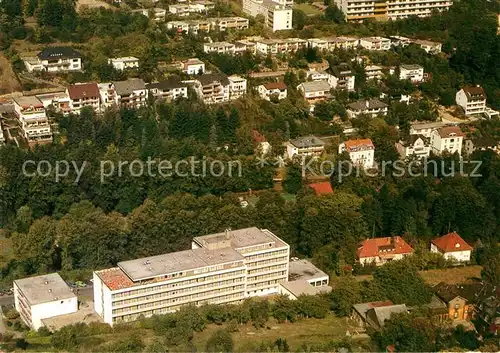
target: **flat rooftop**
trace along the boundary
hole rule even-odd
[[[310,284],[304,280],[299,280],[295,281],[287,282],[282,282],[279,284],[296,297],[303,295],[316,295],[320,293],[326,293],[331,291],[333,287],[327,286],[323,286],[315,287]]]
[[[315,266],[307,260],[299,260],[295,261],[290,261],[289,266],[289,281],[305,280],[318,279],[323,277],[327,277],[327,274],[322,271]]]
[[[14,282],[22,293],[26,298],[30,305],[36,305],[65,299],[76,298],[76,296],[71,289],[57,272],[50,274],[16,280]]]
[[[16,103],[20,106],[25,108],[33,106],[34,107],[43,107],[43,105],[41,101],[35,96],[23,96],[19,97],[14,97],[13,100]]]
[[[209,245],[226,244],[234,249],[239,249],[253,246],[262,245],[268,243],[273,247],[282,247],[288,245],[273,234],[273,233],[265,229],[260,229],[255,227],[236,230],[229,230],[226,232],[217,233],[193,238],[193,240],[197,243],[203,246],[205,244]]]
[[[230,247],[213,250],[203,249],[202,248],[170,253],[149,257],[142,258],[118,263],[118,267],[134,282],[164,275],[196,269],[214,265],[226,263],[245,259],[244,257],[236,251]]]

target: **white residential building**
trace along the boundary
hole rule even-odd
[[[67,91],[54,92],[44,93],[37,94],[36,97],[42,102],[43,106],[46,110],[51,108],[58,112],[60,112],[66,115],[71,113],[70,98]]]
[[[34,96],[13,97],[14,109],[18,119],[20,121],[22,132],[29,145],[32,146],[36,144],[43,144],[52,142],[52,133],[48,118],[47,118],[45,109],[42,102]]]
[[[94,272],[94,309],[104,322],[113,325],[117,323],[137,320],[141,316],[149,317],[155,315],[174,312],[184,305],[191,304],[199,306],[206,304],[239,303],[249,297],[279,293],[280,283],[288,280],[289,246],[270,231],[253,227],[193,238],[191,250],[177,252],[134,260],[119,262],[117,267]]]
[[[245,13],[254,17],[260,14],[264,16],[266,26],[272,29],[272,31],[284,30],[288,30],[292,29],[292,8],[271,0],[243,0],[243,10]]]
[[[407,140],[401,140],[396,143],[396,148],[401,158],[402,159],[415,158],[420,159],[429,157],[431,149],[429,138],[427,138],[422,135],[410,135]]]
[[[98,85],[99,89],[101,106],[101,110],[105,110],[105,109],[117,104],[116,98],[116,94],[115,89],[113,83],[99,83]]]
[[[174,78],[170,78],[159,82],[151,83],[146,85],[146,89],[148,90],[149,94],[151,94],[157,99],[161,100],[165,100],[168,102],[181,98],[188,98],[188,92],[187,85],[179,80]]]
[[[240,54],[245,52],[249,52],[253,54],[256,54],[256,44],[257,43],[246,40],[242,40],[234,42],[235,48],[235,53]]]
[[[300,260],[296,259],[291,261],[289,264],[289,277],[288,281],[281,282],[280,287],[280,294],[285,295],[292,300],[296,300],[302,295],[316,295],[322,293],[329,293],[332,289],[329,285],[329,276],[315,266],[310,262],[306,260]]]
[[[97,83],[79,83],[72,85],[68,86],[66,93],[69,98],[69,107],[71,112],[75,114],[80,114],[82,108],[86,107],[90,107],[95,111],[100,111],[100,92]]]
[[[409,80],[413,83],[420,83],[423,81],[424,77],[424,69],[422,66],[418,65],[414,64],[416,65],[400,65],[400,70],[399,79],[402,80]]]
[[[233,75],[228,77],[229,82],[229,86],[230,100],[234,100],[239,98],[245,94],[246,94],[247,90],[247,80],[239,76]]]
[[[143,106],[147,104],[148,91],[146,88],[145,82],[141,79],[137,78],[133,78],[123,81],[113,82],[113,87],[115,95],[115,102],[118,106],[126,108],[138,108]]]
[[[187,3],[177,4],[173,4],[169,5],[168,11],[172,14],[183,17],[188,16],[193,13],[206,13],[209,11],[214,9],[215,5],[212,1],[200,0],[198,1],[194,1]]]
[[[211,43],[204,43],[204,52],[207,53],[228,54],[234,54],[235,52],[235,45],[231,43],[225,42],[215,42]]]
[[[476,86],[478,87],[465,87],[458,91],[456,95],[456,104],[463,108],[465,116],[469,116],[480,115],[486,112],[486,96],[484,91],[482,87]]]
[[[428,53],[431,54],[438,54],[441,52],[442,48],[442,44],[438,42],[436,42],[425,40],[412,40],[412,43],[417,45],[419,46]]]
[[[133,13],[139,13],[147,17],[152,19],[157,22],[164,22],[166,17],[167,11],[166,9],[158,8],[146,8],[142,9],[132,10]]]
[[[380,115],[384,116],[387,115],[388,109],[388,105],[385,103],[377,99],[372,99],[370,100],[363,100],[348,104],[347,107],[347,114],[351,119],[356,118],[363,114],[369,115],[373,117]]]
[[[360,38],[359,43],[360,46],[368,50],[381,51],[385,51],[390,49],[391,47],[391,40],[387,38],[379,37],[363,37],[365,38]]]
[[[122,57],[118,58],[112,58],[108,60],[108,63],[113,66],[116,70],[123,71],[127,69],[130,69],[139,68],[139,59],[135,57]]]
[[[193,58],[182,62],[183,64],[183,72],[192,75],[202,74],[205,73],[205,63],[197,58]]]
[[[177,33],[190,32],[196,34],[202,31],[205,32],[213,31],[214,30],[225,31],[229,29],[236,30],[240,30],[249,28],[249,20],[245,18],[241,17],[218,17],[214,18],[198,19],[194,19],[179,21],[171,21],[167,22],[167,29],[177,29]]]
[[[77,296],[73,293],[71,289],[57,273],[16,280],[13,282],[15,307],[24,323],[33,330],[37,330],[44,326],[43,320],[48,318],[77,312],[78,308],[78,303]]]
[[[313,105],[318,102],[327,99],[330,95],[330,91],[331,87],[327,81],[318,81],[314,82],[305,82],[299,85],[297,88],[300,92],[304,98],[309,104]]]
[[[469,262],[473,248],[456,232],[452,232],[445,235],[439,238],[432,240],[430,250],[431,252],[436,253],[442,254],[444,258],[448,260],[452,260],[456,262]]]
[[[335,89],[340,90],[354,91],[355,87],[355,76],[351,70],[345,65],[341,65],[331,69],[333,73],[332,76],[332,81],[333,85],[331,86]]]
[[[402,259],[413,254],[414,250],[406,242],[401,236],[394,236],[392,237],[374,238],[363,240],[357,250],[357,261],[362,265],[369,265],[374,264],[378,266],[386,264],[388,262]]]
[[[27,57],[23,58],[25,66],[28,72],[37,71],[44,71],[52,73],[74,71],[82,71],[82,65],[81,54],[73,49],[68,47],[47,47],[40,52],[36,57]]]
[[[447,152],[452,154],[456,152],[461,155],[462,151],[462,147],[463,139],[465,135],[459,127],[453,126],[443,127],[432,131],[430,140],[431,144],[432,152],[436,154],[440,154],[444,152]]]
[[[309,70],[306,74],[306,79],[313,82],[324,81],[328,82],[331,88],[334,88],[337,82],[337,79],[328,73],[324,71]]]
[[[270,101],[273,96],[277,98],[279,100],[285,99],[287,96],[287,85],[281,82],[270,82],[272,83],[268,83],[261,85],[258,86],[258,92],[261,98]]]
[[[371,140],[372,139],[359,139],[355,140],[349,140],[344,142],[339,145],[339,155],[345,151],[348,153],[351,160],[353,164],[361,167],[367,169],[374,167],[374,154],[375,148]]]
[[[198,77],[195,81],[194,89],[199,97],[206,104],[211,104],[222,103],[230,101],[231,97],[230,86],[230,80],[225,74],[221,73],[214,73],[212,74],[205,74]]]
[[[366,66],[364,70],[365,70],[366,79],[368,80],[375,79],[382,79],[384,75],[382,69],[383,71],[383,68],[379,66],[375,65],[370,65]]]
[[[317,157],[321,155],[325,150],[325,142],[313,135],[308,135],[310,136],[301,137],[291,140],[285,143],[286,153],[285,158],[292,159],[296,156],[301,157]]]
[[[346,16],[347,21],[359,22],[367,19],[384,20],[390,19],[395,20],[406,18],[410,16],[414,16],[423,17],[430,16],[433,10],[443,11],[448,9],[453,4],[453,0],[376,0],[372,1],[362,0],[334,0],[338,7],[343,11]]]

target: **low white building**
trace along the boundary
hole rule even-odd
[[[204,0],[199,0],[197,1],[192,1],[188,3],[177,4],[173,4],[169,5],[168,9],[169,13],[179,16],[183,17],[184,16],[188,16],[193,13],[206,13],[209,11],[214,9],[215,5],[213,2]]]
[[[324,71],[309,70],[306,74],[306,80],[315,82],[322,81],[327,81],[330,86],[330,88],[334,88],[335,84],[338,81],[333,76],[328,73]]]
[[[387,38],[379,37],[364,37],[366,38],[361,38],[359,41],[359,45],[364,48],[368,50],[385,51],[390,49],[391,47],[391,40]]]
[[[38,330],[39,328],[44,326],[43,319],[77,312],[78,308],[78,303],[77,296],[73,293],[71,289],[57,273],[15,280],[13,284],[14,290],[14,300],[16,309],[19,313],[22,320],[27,326],[34,330]]]
[[[108,60],[108,63],[113,66],[116,70],[123,71],[127,69],[130,69],[139,68],[139,59],[135,57],[121,57],[117,58],[112,58]]]
[[[147,17],[152,19],[156,22],[164,22],[166,17],[167,11],[166,9],[158,8],[146,8],[142,9],[132,10],[133,13],[139,13]]]
[[[430,155],[431,148],[429,139],[421,135],[410,135],[408,139],[402,140],[396,143],[396,148],[401,158],[402,159],[415,158],[420,159],[429,157]]]
[[[151,83],[146,85],[146,89],[148,90],[149,94],[152,94],[156,99],[163,100],[170,102],[177,99],[182,98],[188,98],[188,92],[187,85],[179,80],[174,78],[170,78],[159,82]]]
[[[80,53],[69,47],[48,47],[39,52],[36,57],[26,57],[22,59],[28,72],[37,71],[44,71],[52,73],[74,71],[82,71],[82,57]]]
[[[409,80],[413,83],[420,83],[423,81],[424,77],[424,69],[422,66],[418,65],[414,64],[416,65],[400,65],[400,74],[399,76],[400,80]]]
[[[183,72],[192,75],[201,74],[205,73],[205,63],[197,58],[193,58],[183,61]]]
[[[309,136],[301,137],[294,139],[292,139],[285,144],[286,149],[286,153],[285,158],[291,159],[295,156],[304,157],[318,157],[324,152],[325,148],[325,142],[315,136],[311,135]]]
[[[452,260],[458,262],[469,262],[473,248],[456,232],[452,232],[445,235],[439,238],[432,240],[430,250],[431,252],[436,253],[442,254],[444,258],[448,260]]]
[[[425,40],[412,40],[412,44],[413,43],[419,46],[429,54],[438,54],[441,52],[442,48],[442,44],[438,42],[436,42]]]
[[[339,145],[339,154],[347,152],[353,164],[361,167],[367,169],[374,167],[374,155],[375,147],[370,139],[357,139],[355,140],[349,140],[344,142]]]
[[[233,75],[228,77],[229,83],[229,92],[230,96],[229,98],[230,100],[234,100],[239,98],[245,94],[246,94],[247,90],[247,80],[241,77],[236,75]]]
[[[442,154],[443,152],[447,152],[451,154],[457,152],[460,156],[462,152],[462,147],[463,139],[465,135],[459,127],[453,126],[443,127],[438,129],[434,129],[431,134],[430,140],[431,144],[432,152],[436,154]]]
[[[204,43],[203,45],[203,49],[205,53],[230,54],[234,54],[235,52],[235,45],[231,43],[225,42],[214,42],[212,43]]]
[[[302,295],[316,295],[322,293],[329,293],[332,289],[329,285],[329,276],[315,266],[310,262],[306,260],[293,260],[293,257],[289,264],[289,274],[288,281],[280,282],[280,294],[285,295],[291,300],[295,300]]]
[[[359,117],[361,115],[368,115],[374,117],[380,115],[384,116],[387,115],[388,109],[388,105],[385,103],[377,99],[372,99],[370,100],[363,100],[348,104],[347,107],[347,114],[351,119]]]
[[[486,95],[482,87],[477,86],[475,87],[465,87],[458,91],[456,95],[456,104],[463,108],[465,116],[472,116],[479,115],[485,113],[486,109]]]
[[[277,98],[279,100],[285,99],[287,96],[287,85],[281,82],[270,82],[272,83],[268,83],[261,85],[258,86],[258,92],[261,98],[270,101],[273,96]]]

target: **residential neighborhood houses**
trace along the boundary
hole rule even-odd
[[[374,155],[375,147],[370,139],[357,139],[353,140],[350,140],[343,142],[339,145],[339,154],[347,152],[351,161],[354,165],[359,166],[365,169],[369,169],[375,166],[374,161]]]

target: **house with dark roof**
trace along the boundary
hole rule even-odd
[[[412,247],[404,241],[403,237],[397,236],[392,237],[387,237],[367,239],[362,242],[357,250],[357,260],[361,265],[371,264],[382,265],[388,262],[402,259],[407,256],[412,255],[414,251]]]
[[[385,103],[377,99],[372,99],[368,100],[361,100],[347,105],[347,113],[350,119],[355,118],[361,115],[365,114],[370,116],[375,117],[379,115],[383,115],[383,116],[387,115],[388,109],[388,105]]]
[[[441,282],[432,288],[436,296],[445,303],[448,309],[448,315],[451,320],[470,320],[475,318],[476,304],[478,300],[478,296],[484,286],[480,283],[450,285],[443,282]]]
[[[302,82],[297,88],[306,101],[312,106],[311,111],[315,110],[314,109],[314,104],[324,100],[330,97],[330,88],[331,90],[330,84],[325,80],[320,81]]]
[[[458,126],[445,126],[431,131],[430,141],[432,152],[436,154],[442,154],[443,152],[447,152],[451,154],[457,152],[460,156],[462,152],[462,148],[463,140],[465,135]]]
[[[396,149],[400,155],[401,159],[414,158],[420,159],[429,157],[431,149],[430,144],[430,139],[422,135],[417,134],[415,135],[411,135],[405,140],[401,140],[395,144]]]
[[[495,153],[499,153],[500,151],[499,141],[493,138],[483,137],[473,137],[465,140],[464,148],[466,155],[470,156],[474,151],[484,151],[491,150],[495,152]]]
[[[486,95],[482,87],[478,86],[466,86],[456,93],[456,104],[463,108],[465,116],[472,116],[479,115],[485,113],[486,109]]]
[[[271,97],[275,97],[280,100],[287,98],[287,85],[282,82],[272,82],[264,84],[258,86],[257,89],[260,97],[265,100],[270,101]]]
[[[294,139],[292,139],[285,143],[286,151],[286,158],[292,159],[296,154],[300,157],[315,157],[319,156],[324,152],[325,148],[325,142],[313,135],[301,137]]]
[[[194,88],[196,92],[200,99],[202,99],[205,104],[213,104],[227,102],[230,100],[230,81],[227,75],[220,73],[212,73],[210,74],[205,74],[198,76],[194,81]]]
[[[365,328],[370,327],[376,330],[381,330],[383,327],[386,321],[390,319],[393,314],[408,313],[408,309],[405,304],[395,305],[390,301],[381,301],[377,302],[360,303],[353,305],[352,313],[350,318],[356,322],[360,328]]]
[[[82,58],[81,54],[72,48],[68,47],[47,47],[38,53],[36,57],[24,57],[23,59],[26,68],[28,72],[37,71],[44,71],[54,73],[60,72],[77,71],[82,70]]]
[[[72,113],[79,114],[83,107],[91,107],[93,110],[98,111],[100,110],[100,92],[97,83],[79,83],[68,86],[66,93],[69,98],[69,106]]]
[[[127,108],[138,108],[145,105],[147,101],[148,93],[145,82],[141,79],[137,78],[134,78],[123,81],[119,81],[113,82],[113,88],[115,95],[116,105]]]
[[[188,85],[179,79],[175,78],[168,78],[168,79],[153,83],[146,84],[146,88],[149,92],[149,94],[153,94],[154,97],[161,100],[165,100],[169,102],[176,99],[181,98],[188,98]]]
[[[469,262],[473,248],[456,232],[452,232],[435,239],[431,241],[430,251],[436,253],[442,254],[444,258],[448,260],[452,260],[456,262]]]

